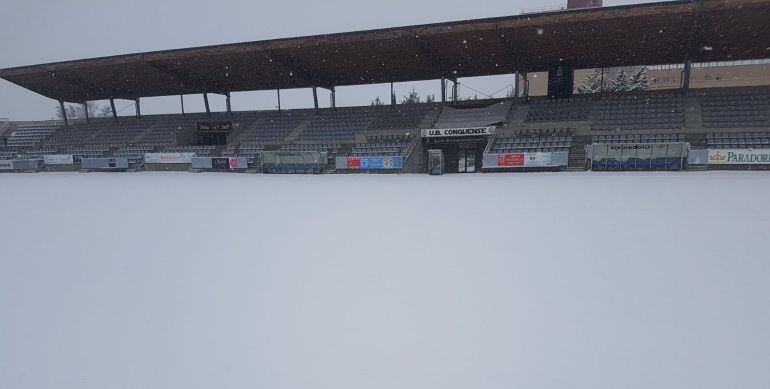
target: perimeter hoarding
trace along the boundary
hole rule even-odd
[[[486,169],[525,168],[535,168],[558,167],[566,166],[568,162],[568,152],[546,152],[524,153],[512,153],[490,154],[485,154],[483,158],[483,167]]]
[[[711,165],[770,165],[770,149],[710,149],[709,151],[708,164]]]
[[[191,164],[192,160],[196,153],[148,153],[144,155],[144,159],[145,163],[150,164]]]
[[[404,165],[404,156],[389,156],[385,157],[336,157],[336,170],[392,170],[403,169]]]
[[[12,160],[0,160],[0,170],[12,170],[14,169]]]
[[[43,156],[45,165],[74,165],[74,155],[58,154],[54,155],[47,155]]]

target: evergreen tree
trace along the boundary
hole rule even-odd
[[[640,66],[637,70],[632,76],[629,83],[630,90],[647,90],[649,87],[649,81],[647,78],[647,66]]]
[[[602,84],[603,80],[602,73],[601,69],[594,69],[592,72],[588,73],[584,79],[580,83],[577,88],[577,93],[582,94],[594,93],[598,93],[602,91]]]
[[[627,91],[631,90],[629,81],[626,75],[625,69],[620,69],[616,75],[615,79],[611,80],[607,85],[607,91],[614,92],[620,92]]]
[[[385,104],[380,100],[379,95],[376,99],[372,101],[371,105],[374,106],[381,106]]]

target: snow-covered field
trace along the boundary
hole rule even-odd
[[[507,174],[460,176],[278,176],[174,173],[94,174],[0,174],[0,389],[85,388],[211,389],[215,388],[316,389],[551,389],[580,388],[767,389],[770,382],[770,173]]]

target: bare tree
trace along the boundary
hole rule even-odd
[[[98,115],[100,117],[107,118],[111,116],[112,116],[112,110],[110,106],[105,105],[100,107]]]

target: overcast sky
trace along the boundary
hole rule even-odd
[[[289,0],[271,2],[238,0],[207,1],[203,0],[169,1],[147,0],[115,1],[75,0],[2,0],[0,12],[3,16],[0,26],[0,68],[138,52],[346,31],[519,14],[522,10],[560,5],[558,1],[493,0],[489,1],[447,0],[440,2],[401,0],[376,2],[352,0],[303,1]],[[19,120],[48,119],[53,116],[55,102],[0,79],[0,117]],[[339,88],[337,94],[338,105],[366,105],[378,95],[387,99],[388,85]],[[233,110],[275,109],[274,92],[233,94]],[[143,99],[143,114],[179,111],[178,97]],[[485,93],[491,93],[514,81],[511,76],[464,80],[465,84]],[[286,107],[306,107],[313,104],[309,90],[296,90],[283,93],[282,101]],[[439,82],[397,84],[397,92],[401,97],[414,86],[422,95],[438,92]],[[187,110],[203,110],[202,97],[189,95],[185,100]],[[224,109],[224,98],[212,96],[212,109]],[[641,3],[629,0],[606,0],[605,6]],[[463,87],[460,91],[461,97],[477,93]],[[323,105],[328,105],[328,93],[319,97]],[[132,114],[134,109],[130,106],[121,114]],[[119,109],[131,104],[119,101]]]

